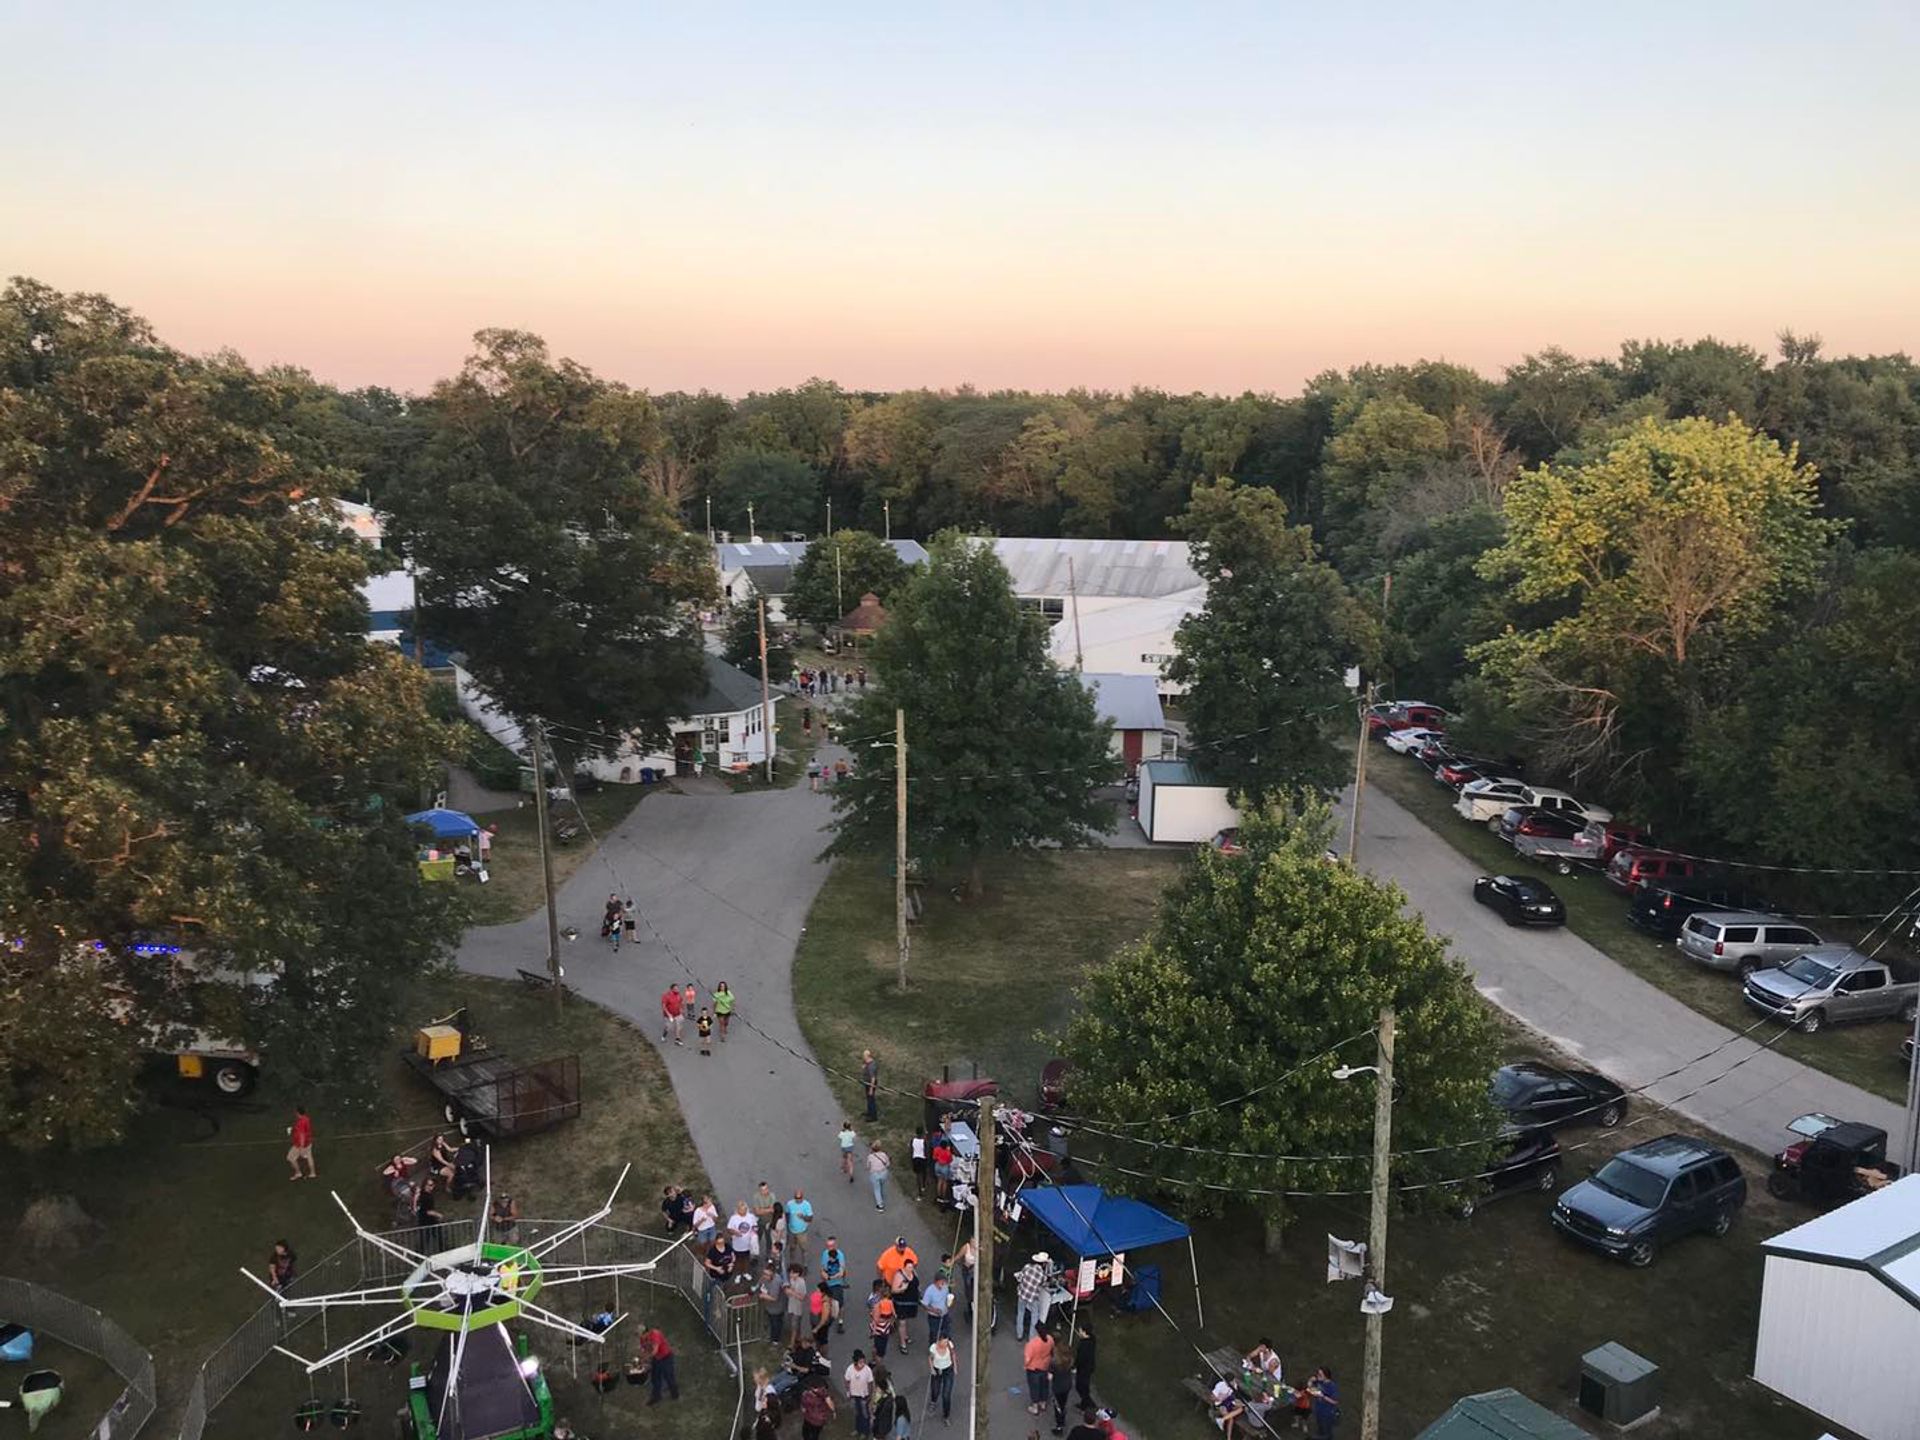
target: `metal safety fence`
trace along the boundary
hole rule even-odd
[[[90,1429],[96,1440],[132,1440],[152,1415],[157,1405],[153,1360],[150,1353],[117,1324],[93,1308],[43,1286],[22,1279],[0,1276],[0,1317],[99,1357],[125,1383],[122,1391]]]
[[[612,1227],[592,1226],[545,1257],[555,1263],[605,1264],[659,1262],[658,1268],[646,1275],[610,1278],[578,1289],[578,1301],[621,1313],[663,1299],[683,1301],[702,1322],[731,1370],[735,1361],[725,1348],[725,1314],[717,1306],[711,1318],[703,1313],[704,1272],[688,1244]],[[366,1307],[343,1308],[346,1317],[329,1321],[327,1307],[284,1309],[270,1301],[259,1306],[203,1363],[190,1386],[182,1414],[180,1440],[202,1440],[212,1412],[279,1346],[305,1330],[321,1354],[372,1324]],[[316,1263],[304,1267],[285,1293],[296,1299],[395,1284],[407,1278],[408,1263],[358,1235]],[[383,1232],[380,1238],[419,1254],[435,1254],[473,1241],[476,1222],[463,1220]],[[515,1243],[531,1244],[578,1222],[524,1219],[518,1222]],[[148,1395],[153,1390],[148,1362]]]

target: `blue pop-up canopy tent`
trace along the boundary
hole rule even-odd
[[[460,839],[473,837],[479,833],[480,827],[470,816],[462,812],[443,808],[436,808],[410,814],[405,817],[408,824],[426,826],[439,839]]]
[[[1195,1290],[1196,1316],[1203,1325],[1197,1262],[1189,1226],[1146,1203],[1128,1197],[1108,1194],[1098,1185],[1075,1184],[1028,1188],[1020,1192],[1020,1203],[1075,1257],[1108,1256],[1183,1239],[1187,1240]]]

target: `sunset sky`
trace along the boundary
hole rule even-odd
[[[1440,355],[1494,372],[1530,349],[1612,352],[1622,338],[1721,336],[1770,348],[1781,326],[1822,333],[1831,353],[1920,347],[1920,7],[1913,4],[1297,5],[364,5],[0,3],[0,271],[112,294],[186,349],[235,348],[256,362],[297,362],[332,382],[422,388],[457,367],[477,327],[526,327],[606,375],[653,389],[709,387],[733,394],[824,376],[858,388],[1131,386],[1288,392],[1323,368]]]

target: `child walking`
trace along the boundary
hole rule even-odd
[[[699,1054],[712,1055],[712,1035],[714,1027],[714,1019],[711,1011],[703,1007],[700,1012],[696,1021],[696,1027],[699,1043]]]

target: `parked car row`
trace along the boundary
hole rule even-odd
[[[1881,960],[1826,940],[1812,928],[1778,915],[1767,899],[1736,882],[1706,874],[1697,859],[1658,847],[1647,832],[1568,792],[1530,783],[1514,767],[1452,749],[1445,732],[1446,712],[1422,701],[1370,707],[1368,727],[1392,749],[1418,759],[1438,782],[1456,791],[1454,809],[1464,819],[1485,824],[1520,856],[1565,876],[1580,868],[1596,868],[1610,887],[1629,897],[1629,922],[1661,939],[1670,939],[1688,960],[1738,976],[1747,1005],[1809,1034],[1837,1021],[1895,1018],[1912,1025],[1920,1008],[1920,983],[1906,982]],[[1494,874],[1476,878],[1473,897],[1515,925],[1550,926],[1566,923],[1565,905],[1546,883],[1522,875]]]

